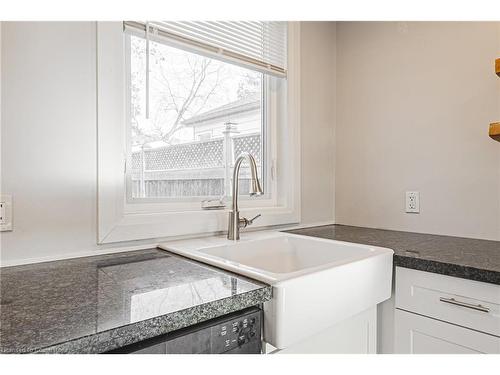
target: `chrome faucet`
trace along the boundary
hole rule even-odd
[[[252,196],[262,195],[263,193],[257,174],[257,166],[254,158],[251,154],[244,152],[236,159],[233,172],[232,199],[232,208],[229,214],[228,233],[227,238],[230,240],[239,240],[240,238],[239,232],[241,228],[244,228],[252,224],[254,220],[261,216],[260,214],[251,219],[241,218],[240,220],[238,205],[239,173],[242,162],[247,159],[250,166],[251,177],[249,194]]]

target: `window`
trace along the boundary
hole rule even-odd
[[[267,132],[267,123],[263,115],[265,99],[264,82],[267,76],[262,73],[154,41],[149,42],[149,49],[145,38],[126,33],[127,109],[127,137],[128,143],[127,194],[132,201],[141,198],[156,199],[185,199],[198,200],[212,198],[228,197],[231,192],[232,167],[236,158],[243,152],[248,152],[254,156],[258,165],[260,180],[265,189],[267,181],[263,173],[268,160],[263,141]],[[249,171],[244,167],[239,181],[242,192],[249,189]],[[145,75],[149,64],[149,76]]]
[[[262,22],[140,22],[97,22],[97,78],[98,242],[103,243],[220,232],[227,229],[227,197],[231,191],[232,163],[241,152],[248,151],[256,157],[265,194],[257,199],[248,199],[242,194],[240,204],[241,214],[249,217],[258,213],[262,215],[255,227],[299,222],[300,218],[300,156],[299,23]],[[226,210],[203,210],[203,200],[226,197]],[[242,167],[240,192],[246,190],[245,171]]]

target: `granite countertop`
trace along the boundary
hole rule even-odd
[[[145,250],[3,268],[0,269],[0,352],[7,353],[49,352],[54,353],[100,353],[172,331],[265,302],[271,298],[271,287],[264,284],[157,249]]]
[[[394,251],[394,265],[430,272],[500,285],[500,241],[494,241],[436,235],[387,230],[340,225],[323,226],[291,230],[286,232],[303,235],[390,248]]]

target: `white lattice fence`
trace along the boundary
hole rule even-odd
[[[133,196],[140,196],[142,178],[144,180],[144,197],[181,197],[204,196],[220,196],[224,194],[224,171],[225,167],[224,152],[224,138],[219,138],[206,141],[202,141],[144,150],[145,169],[141,174],[142,163],[140,150],[132,153],[132,168]],[[261,137],[259,133],[232,137],[233,159],[226,162],[232,167],[234,159],[243,152],[249,152],[255,157],[259,167],[261,163]],[[244,188],[249,184],[243,176],[240,187]]]
[[[223,138],[215,140],[167,146],[150,150],[144,150],[145,162],[145,170],[164,170],[192,168],[206,168],[219,167],[223,166]],[[141,169],[141,155],[140,151],[132,154],[133,162],[133,169]]]
[[[242,152],[248,152],[254,156],[258,165],[261,163],[261,151],[260,153],[261,138],[260,134],[255,134],[253,135],[247,135],[235,137],[233,139],[233,150],[234,158],[238,157]]]

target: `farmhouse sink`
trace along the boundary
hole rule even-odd
[[[221,237],[215,237],[176,241],[162,244],[161,248],[190,258],[259,280],[273,286],[273,299],[264,305],[264,328],[265,341],[280,349],[286,348],[329,327],[361,312],[389,298],[391,293],[393,251],[385,248],[303,236],[273,231],[245,233],[239,241],[231,241]]]

